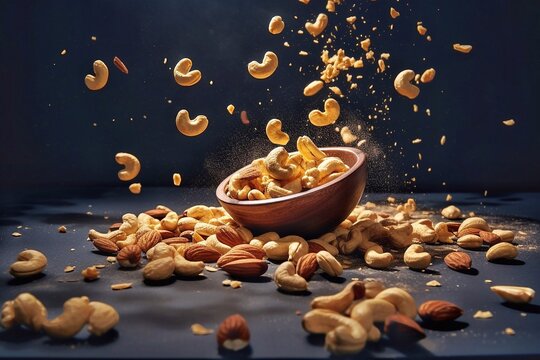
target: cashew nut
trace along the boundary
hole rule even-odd
[[[263,234],[262,234],[252,238],[249,243],[250,245],[255,246],[261,248],[263,248],[264,244],[265,244],[270,241],[278,241],[280,238],[279,234],[275,232],[268,232]]]
[[[276,198],[286,196],[293,194],[293,192],[278,185],[276,181],[270,181],[267,186],[265,193],[265,197],[272,198]]]
[[[165,243],[161,242],[160,242],[154,246],[147,251],[146,255],[149,261],[152,261],[163,258],[172,258],[176,255],[176,250],[171,246]]]
[[[282,122],[278,119],[272,119],[267,123],[266,130],[266,134],[268,138],[273,144],[282,145],[286,145],[289,141],[289,135],[282,131]]]
[[[316,37],[323,32],[326,27],[328,24],[328,17],[326,14],[320,13],[317,17],[315,22],[314,23],[308,22],[305,23],[305,27],[308,32],[314,37]]]
[[[375,245],[370,247],[365,251],[364,258],[365,261],[368,266],[377,269],[381,269],[389,267],[393,260],[392,254],[388,252],[384,252],[381,246]]]
[[[437,234],[434,229],[431,220],[427,219],[423,219],[415,222],[411,224],[413,228],[412,236],[417,239],[424,243],[435,243],[437,240]]]
[[[216,234],[217,230],[217,226],[202,222],[198,222],[194,227],[194,231],[199,234],[205,236]]]
[[[384,322],[388,316],[395,314],[396,310],[395,306],[386,300],[378,299],[366,299],[353,306],[350,315],[351,318],[359,322],[369,334],[368,337],[370,341],[378,341],[380,337],[380,331],[374,326],[373,322]]]
[[[412,70],[402,70],[396,77],[394,81],[394,87],[399,94],[406,97],[410,99],[414,99],[420,94],[420,89],[416,86],[410,83],[415,77],[415,72]]]
[[[115,155],[115,159],[118,164],[124,165],[124,169],[118,171],[118,178],[123,181],[129,181],[135,178],[139,174],[141,166],[139,160],[133,155],[128,153],[120,152]]]
[[[317,147],[311,139],[307,136],[300,136],[297,140],[297,148],[300,154],[307,160],[313,160],[318,161],[324,159],[327,155]],[[333,100],[332,98],[328,100]]]
[[[284,30],[285,26],[285,24],[282,19],[281,16],[274,16],[270,21],[268,29],[270,33],[275,35],[279,34]]]
[[[301,183],[303,188],[307,189],[311,189],[315,187],[319,184],[320,174],[318,168],[309,168],[311,169],[307,169],[301,179]]]
[[[358,352],[363,349],[367,340],[367,332],[360,323],[352,319],[330,310],[324,309],[314,309],[305,314],[302,321],[302,325],[305,330],[311,333],[320,334],[326,334],[325,341],[325,347],[334,354],[345,354]]]
[[[384,284],[380,281],[370,278],[366,278],[365,280],[364,278],[365,294],[365,298],[367,299],[371,299],[373,298],[385,289],[385,288]]]
[[[218,240],[216,235],[214,234],[209,236],[206,239],[206,243],[208,247],[212,248],[217,251],[221,254],[225,254],[231,250],[230,246],[223,243]]]
[[[413,238],[412,236],[413,230],[412,224],[407,223],[397,225],[388,227],[389,232],[389,236],[390,242],[392,246],[399,249],[404,248],[412,244]]]
[[[125,232],[120,230],[116,230],[111,232],[106,233],[102,233],[97,231],[93,229],[91,229],[88,234],[88,238],[93,241],[99,238],[104,238],[111,241],[116,243],[118,241],[122,240],[126,240],[127,236]]]
[[[394,305],[398,312],[413,319],[416,316],[417,310],[416,304],[414,299],[408,292],[403,289],[395,287],[391,287],[384,290],[375,296],[375,299],[379,299],[387,301]]]
[[[335,277],[340,276],[343,272],[343,267],[332,254],[327,251],[322,250],[318,252],[316,256],[317,262],[320,268],[326,273],[330,276]]]
[[[348,234],[346,241],[341,241],[338,243],[339,249],[341,253],[347,255],[353,253],[364,241],[368,241],[368,240],[360,229],[356,228],[351,230]]]
[[[292,255],[299,251],[299,256],[305,255],[304,250],[307,250],[307,244],[303,238],[299,236],[289,235],[276,240],[272,240],[268,241],[264,244],[262,248],[266,253],[269,259],[278,261],[282,260],[286,260]],[[305,245],[301,246],[294,246],[290,254],[289,249],[293,243],[306,243]]]
[[[404,254],[404,263],[412,269],[420,270],[425,269],[430,265],[431,261],[431,255],[427,252],[424,249],[421,245],[417,244],[411,244],[407,249]]]
[[[485,219],[478,217],[470,217],[463,221],[459,227],[458,232],[458,233],[466,229],[470,228],[474,228],[485,231],[491,231],[491,229]]]
[[[177,254],[174,258],[174,271],[175,275],[185,277],[192,277],[197,276],[204,270],[205,266],[204,262],[200,261],[190,261],[186,260],[182,255]]]
[[[319,176],[321,179],[335,172],[343,172],[349,170],[349,168],[340,158],[334,157],[326,157],[317,167],[319,171]]]
[[[93,64],[93,69],[96,76],[90,74],[86,75],[85,80],[85,84],[88,89],[96,91],[101,89],[107,84],[109,73],[108,69],[105,63],[100,60],[96,60]]]
[[[343,290],[335,294],[327,296],[320,296],[313,299],[311,303],[311,309],[320,308],[331,310],[339,313],[343,313],[351,305],[353,301],[363,298],[365,293],[365,288],[363,282],[359,281],[353,281],[348,283]]]
[[[175,81],[182,86],[190,86],[194,85],[200,81],[201,77],[201,72],[198,70],[190,70],[192,66],[192,61],[188,58],[182,58],[176,65],[173,72]]]
[[[18,254],[17,259],[10,267],[10,274],[15,277],[28,277],[33,276],[40,273],[44,270],[47,265],[47,260],[46,256],[42,253],[36,250],[24,250]]]
[[[101,302],[93,301],[88,304],[91,308],[91,313],[88,319],[88,329],[89,333],[96,336],[100,336],[106,333],[115,326],[119,322],[120,318],[118,313],[113,306]]]
[[[298,171],[298,167],[293,164],[287,164],[289,156],[287,151],[282,147],[277,147],[270,152],[264,160],[266,169],[271,176],[276,179],[280,180],[284,180],[294,178]]]
[[[309,252],[309,247],[307,242],[303,239],[299,237],[298,241],[291,242],[289,245],[288,250],[288,261],[292,261],[295,265],[301,257],[305,255]]]
[[[44,305],[35,297],[29,293],[21,293],[13,300],[7,301],[3,304],[2,308],[0,324],[5,328],[8,329],[17,324],[20,324],[28,327],[38,332],[42,327],[47,317],[47,311]]]
[[[282,188],[286,190],[291,191],[292,194],[295,194],[301,192],[303,187],[302,186],[302,178],[303,177],[299,176],[294,179],[284,184],[283,184]]]
[[[276,54],[270,51],[267,51],[264,56],[262,64],[255,61],[251,61],[248,65],[248,71],[253,78],[260,79],[264,79],[270,77],[274,73],[278,66],[278,58]]]
[[[53,320],[46,320],[43,325],[45,331],[50,337],[62,339],[72,337],[80,331],[87,322],[93,309],[89,304],[89,299],[85,296],[81,297],[75,297],[67,300],[64,304],[63,308],[64,312]]]
[[[327,98],[324,104],[324,113],[317,109],[311,111],[308,115],[309,120],[313,125],[321,127],[329,125],[334,123],[338,118],[340,114],[340,105],[336,100],[332,98]]]
[[[176,126],[179,132],[186,136],[191,136],[189,137],[197,136],[204,132],[208,125],[208,120],[206,116],[202,115],[198,115],[192,120],[190,119],[188,110],[183,109],[178,112],[176,119]]]
[[[296,269],[294,264],[289,261],[285,261],[277,267],[274,273],[274,281],[279,289],[286,292],[301,292],[307,290],[308,285],[306,280],[302,277],[296,273]]]
[[[122,220],[123,222],[121,226],[120,226],[118,230],[122,231],[127,235],[135,234],[138,229],[139,225],[138,223],[138,219],[136,215],[129,213],[127,213],[122,216]]]
[[[138,215],[138,219],[139,227],[138,231],[145,227],[149,228],[150,229],[154,229],[160,222],[159,220],[145,213],[141,213]]]
[[[177,213],[173,211],[170,211],[161,221],[160,223],[162,228],[166,230],[172,231],[176,230],[179,217]]]
[[[303,91],[304,96],[312,96],[319,92],[323,87],[324,86],[324,82],[319,80],[314,80],[316,81],[313,81],[306,86]]]
[[[435,225],[434,229],[437,235],[437,241],[441,243],[453,244],[453,240],[454,234],[448,230],[448,224],[444,222],[440,222]]]

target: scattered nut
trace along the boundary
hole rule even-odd
[[[452,269],[458,271],[462,271],[469,270],[472,265],[472,260],[469,255],[463,252],[456,251],[452,252],[445,256],[444,261],[447,266]]]
[[[139,160],[132,154],[123,152],[120,152],[115,155],[115,159],[117,163],[124,166],[124,169],[118,171],[118,178],[123,181],[129,181],[135,178],[139,174],[141,165]]]
[[[410,99],[414,99],[420,94],[420,89],[411,83],[415,76],[415,72],[412,70],[404,70],[399,73],[396,77],[394,81],[394,87],[399,94],[404,96]]]
[[[191,325],[191,330],[194,335],[208,335],[214,333],[214,330],[209,328],[207,328],[202,325],[198,323],[195,323]]]
[[[99,279],[100,275],[100,271],[95,267],[97,266],[90,266],[92,267],[88,267],[81,271],[81,273],[85,281],[93,281]]]
[[[202,76],[200,70],[191,70],[192,64],[191,59],[187,58],[182,58],[176,65],[173,71],[174,78],[177,83],[182,86],[192,86],[199,82]]]
[[[517,256],[518,252],[517,247],[507,242],[501,242],[489,248],[485,256],[488,261],[501,260],[508,260],[513,259]]]
[[[284,29],[285,28],[285,24],[282,19],[281,16],[274,16],[270,21],[268,28],[269,32],[274,35],[280,34]]]
[[[450,205],[442,210],[441,212],[442,216],[448,219],[452,220],[461,218],[461,210],[455,206],[454,205]]]
[[[192,137],[197,136],[203,133],[206,129],[208,125],[208,120],[206,116],[202,115],[197,115],[194,119],[190,119],[189,113],[186,109],[182,109],[177,113],[176,120],[176,126],[178,131],[182,134],[186,136]]]
[[[528,303],[535,297],[535,292],[532,288],[515,286],[504,286],[495,286],[489,287],[492,291],[508,302],[518,304],[523,304]]]
[[[257,79],[264,79],[270,77],[274,73],[278,66],[278,58],[276,54],[270,51],[267,51],[264,56],[262,64],[255,61],[251,61],[248,65],[248,71],[253,78]]]
[[[473,318],[478,319],[488,319],[493,317],[493,314],[489,311],[484,311],[478,310],[473,316]]]
[[[417,244],[411,244],[407,249],[404,254],[404,263],[412,269],[419,270],[426,269],[430,265],[431,261],[431,255],[425,251],[421,245]]]
[[[104,62],[100,60],[96,60],[93,64],[93,68],[95,76],[90,74],[86,75],[85,80],[85,84],[88,89],[95,91],[102,89],[107,83],[109,75],[108,69]]]
[[[425,321],[441,322],[446,321],[451,321],[456,319],[463,314],[463,310],[456,305],[452,303],[447,301],[437,300],[430,300],[432,301],[427,301],[420,305],[418,309],[418,315]]]
[[[249,328],[246,319],[237,313],[226,318],[219,326],[217,332],[217,340],[219,345],[229,350],[237,351],[249,346],[250,334]]]
[[[12,263],[9,271],[12,276],[19,278],[28,277],[36,275],[40,273],[44,270],[47,265],[47,260],[46,256],[42,253],[36,250],[24,250],[18,254],[16,262]]]

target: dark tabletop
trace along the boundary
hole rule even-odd
[[[0,199],[0,303],[13,298],[22,292],[32,292],[48,307],[50,317],[58,315],[64,302],[70,297],[87,295],[91,300],[107,302],[118,310],[121,320],[114,330],[101,338],[92,338],[84,329],[72,340],[56,341],[20,328],[0,331],[0,357],[95,358],[191,358],[247,357],[260,358],[326,358],[330,356],[323,346],[325,336],[310,336],[301,328],[301,315],[309,310],[309,303],[315,296],[336,293],[353,277],[381,279],[388,286],[403,286],[412,293],[418,304],[431,299],[448,300],[462,307],[465,312],[452,326],[441,329],[424,328],[428,337],[414,345],[398,346],[383,338],[379,343],[369,344],[356,358],[497,358],[540,359],[539,301],[520,307],[504,304],[488,287],[497,284],[529,286],[540,291],[540,254],[536,246],[540,224],[540,194],[519,193],[485,197],[481,194],[453,194],[453,203],[466,213],[473,211],[498,227],[526,233],[515,238],[519,248],[518,260],[510,265],[488,263],[482,251],[466,251],[472,256],[474,271],[469,274],[457,273],[447,268],[438,254],[447,249],[443,246],[429,246],[429,250],[435,255],[429,272],[410,271],[399,259],[393,268],[385,271],[368,269],[359,258],[338,280],[316,274],[309,283],[310,294],[302,296],[287,295],[277,291],[271,277],[276,265],[270,264],[268,272],[256,282],[244,281],[241,289],[226,288],[220,283],[229,277],[223,272],[206,272],[197,280],[176,280],[162,286],[151,286],[143,282],[141,270],[121,271],[116,264],[108,264],[104,256],[96,253],[91,243],[86,240],[89,229],[94,228],[104,231],[125,212],[139,213],[161,203],[179,211],[195,204],[218,205],[213,189],[161,188],[144,188],[142,194],[135,196],[123,189],[38,189],[22,191],[1,191]],[[196,336],[191,333],[190,325],[197,322],[215,330],[224,317],[238,312],[247,319],[251,332],[251,346],[240,353],[231,354],[218,350],[215,335]],[[44,276],[25,282],[14,281],[8,272],[9,266],[23,248],[33,248],[45,253],[50,260]],[[420,211],[439,211],[448,204],[445,200],[446,194],[414,194]],[[96,264],[105,264],[100,279],[94,282],[82,282],[81,269]],[[110,284],[133,281],[133,288],[120,291],[111,291]],[[368,194],[361,200],[383,203],[389,194]],[[473,314],[478,310],[490,310],[494,316],[487,320],[474,319]],[[426,282],[436,279],[442,287],[427,287]],[[77,266],[73,273],[63,273],[66,265]],[[508,326],[516,331],[514,337],[503,333]],[[65,225],[68,231],[64,235],[57,231],[58,225]],[[407,194],[393,194],[400,202],[407,199]],[[22,233],[21,238],[10,235],[16,231]]]

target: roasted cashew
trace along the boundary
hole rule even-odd
[[[320,296],[313,299],[311,303],[311,309],[320,308],[331,310],[339,313],[344,313],[347,308],[351,305],[354,300],[358,300],[364,297],[365,293],[365,287],[362,281],[352,281],[346,285],[344,289],[337,293],[332,295],[324,296]]]
[[[198,222],[194,227],[194,231],[201,235],[206,236],[216,234],[217,230],[217,226],[202,222]]]
[[[285,261],[277,267],[274,273],[274,281],[279,289],[286,292],[301,292],[307,290],[308,285],[306,280],[302,277],[296,273],[296,269],[294,264],[289,261]]]
[[[306,161],[313,160],[318,161],[323,159],[327,157],[327,155],[317,147],[311,139],[307,136],[300,136],[297,140],[297,148],[300,154],[304,157]]]
[[[124,152],[120,152],[115,155],[115,159],[118,164],[123,165],[126,167],[118,172],[118,178],[123,181],[129,181],[135,178],[139,174],[141,166],[139,161],[134,155]]]
[[[208,247],[212,248],[217,251],[221,254],[225,254],[231,250],[230,246],[223,243],[218,240],[216,235],[214,234],[209,236],[206,239],[206,243]]]
[[[301,192],[303,187],[302,186],[302,178],[303,177],[299,176],[288,182],[284,184],[283,184],[282,188],[286,190],[291,191],[292,194],[295,194]]]
[[[63,306],[63,313],[54,319],[52,320],[46,320],[43,325],[44,330],[50,337],[62,339],[73,337],[75,335],[80,331],[87,322],[93,309],[89,304],[89,299],[85,296],[81,297],[76,297],[68,299]]]
[[[412,269],[419,270],[426,269],[430,265],[431,261],[431,255],[427,252],[424,249],[420,244],[411,244],[404,253],[404,261],[407,266]]]
[[[420,94],[420,89],[416,86],[410,83],[415,79],[415,72],[412,70],[404,70],[399,73],[396,77],[394,81],[394,87],[399,94],[406,97],[410,99],[414,99]]]
[[[204,132],[208,125],[208,120],[206,116],[202,115],[198,115],[192,120],[190,119],[188,110],[183,109],[178,112],[176,119],[176,126],[179,132],[186,136],[191,136],[189,137],[197,136]]]
[[[104,62],[100,60],[96,60],[93,64],[93,69],[96,76],[90,74],[86,75],[85,80],[85,84],[88,89],[96,91],[102,89],[106,85],[108,80],[109,74],[108,68]]]
[[[118,241],[122,240],[126,240],[127,236],[127,235],[124,231],[118,230],[113,231],[106,233],[101,233],[93,229],[91,229],[88,234],[88,238],[93,241],[99,238],[103,238],[107,239],[116,243]]]
[[[101,302],[93,301],[88,304],[91,308],[91,313],[88,319],[88,332],[93,335],[97,336],[101,336],[106,333],[115,326],[119,322],[120,318],[119,314],[113,306]]]
[[[424,243],[433,243],[437,241],[437,234],[433,228],[433,225],[430,219],[423,219],[415,222],[411,224],[413,228],[412,236],[417,239]]]
[[[364,236],[364,232],[357,228],[353,228],[348,234],[346,241],[339,241],[338,246],[341,253],[347,255],[352,253],[359,248],[362,243],[369,240]]]
[[[145,226],[151,229],[155,228],[160,222],[159,220],[145,213],[140,213],[138,216],[139,230]]]
[[[286,145],[289,141],[289,135],[282,131],[282,122],[278,119],[272,119],[267,123],[266,128],[266,134],[268,138],[273,144],[282,145]]]
[[[160,222],[161,227],[166,230],[173,231],[173,232],[177,229],[177,225],[179,217],[177,213],[173,211],[170,211]]]
[[[319,92],[323,87],[324,86],[324,82],[319,80],[314,80],[316,81],[313,81],[306,86],[303,91],[304,96],[312,96]]]
[[[47,265],[47,260],[46,256],[42,253],[36,250],[24,250],[18,254],[17,259],[10,267],[10,274],[15,277],[26,277],[33,276],[40,273],[44,270]]]
[[[122,216],[122,224],[119,228],[118,230],[123,231],[126,235],[135,234],[138,229],[139,225],[137,216],[135,214],[127,213]]]
[[[370,299],[374,298],[381,292],[385,289],[385,288],[384,284],[380,281],[373,279],[369,278],[365,278],[367,279],[364,279],[365,293],[365,297],[366,299]]]
[[[340,105],[336,100],[332,98],[327,98],[324,104],[324,113],[317,109],[311,111],[308,115],[310,122],[314,125],[320,127],[330,125],[334,123],[339,117],[340,113]]]
[[[276,181],[272,181],[267,185],[266,189],[265,194],[268,198],[276,198],[291,195],[293,194],[293,192],[278,185],[277,185]]]
[[[368,333],[368,340],[373,341],[378,341],[381,335],[379,330],[374,326],[374,322],[384,322],[388,316],[395,314],[396,310],[395,306],[386,300],[378,299],[366,299],[353,306],[350,315],[350,317],[360,323]]]
[[[389,239],[392,246],[399,249],[404,248],[412,244],[413,238],[412,236],[413,230],[412,224],[407,223],[397,225],[388,227],[389,233]]]
[[[175,275],[185,277],[190,277],[197,276],[204,270],[205,266],[204,262],[200,261],[190,261],[186,260],[182,255],[177,254],[174,258],[174,271]]]
[[[152,261],[163,258],[172,258],[176,255],[176,250],[171,246],[165,243],[161,242],[160,242],[146,252],[146,254],[148,261]]]
[[[176,65],[173,72],[175,81],[182,86],[190,86],[194,85],[200,81],[201,77],[201,72],[198,70],[191,70],[192,64],[191,59],[187,58],[182,58]]]
[[[203,205],[195,205],[185,210],[184,212],[184,216],[194,218],[199,220],[205,218],[213,218],[214,214],[211,208],[207,206]]]
[[[381,246],[375,245],[366,249],[364,256],[364,260],[369,267],[377,269],[381,269],[389,267],[393,260],[392,254],[388,252],[384,252]]]
[[[275,232],[268,232],[254,237],[250,240],[249,244],[256,247],[263,248],[264,244],[265,244],[270,241],[278,241],[280,238],[279,234]]]
[[[270,77],[274,73],[278,66],[278,58],[276,54],[270,51],[267,51],[264,56],[262,64],[255,61],[251,61],[248,65],[248,71],[253,78],[260,79],[264,79]]]
[[[284,30],[285,26],[285,24],[282,19],[281,16],[274,16],[269,23],[269,25],[268,29],[271,34],[275,35],[279,34]]]
[[[320,238],[317,239],[309,240],[309,243],[317,244],[318,245],[322,247],[322,248],[333,256],[335,257],[336,256],[339,254],[339,249],[334,246],[330,243],[320,239]]]
[[[2,308],[0,324],[5,328],[8,329],[17,324],[26,326],[36,331],[40,330],[47,317],[47,311],[45,307],[36,297],[29,293],[21,293],[13,300],[7,301],[3,304]]]
[[[414,299],[408,292],[403,289],[395,287],[391,287],[384,290],[375,296],[375,299],[379,299],[387,301],[394,305],[398,312],[413,319],[416,316],[417,310],[416,304]]]
[[[340,276],[343,272],[343,267],[332,254],[327,251],[319,251],[316,256],[317,262],[320,268],[326,273],[330,276],[335,277]]]
[[[301,179],[301,183],[303,188],[307,189],[311,189],[316,187],[319,183],[320,175],[318,168],[309,168],[311,169],[307,169]]]
[[[315,22],[314,23],[308,22],[305,23],[305,27],[308,32],[314,37],[316,37],[323,32],[326,27],[328,24],[328,17],[326,14],[320,13],[317,17]]]
[[[344,174],[346,172],[335,172],[325,177],[320,179],[318,185],[322,185],[327,183],[338,178]]]
[[[308,243],[303,239],[301,238],[297,241],[292,242],[289,244],[288,251],[288,261],[292,261],[295,265],[301,257],[305,255],[309,252],[309,248]]]
[[[367,340],[367,333],[360,323],[352,319],[330,310],[324,309],[314,309],[305,314],[302,321],[302,325],[305,330],[311,333],[318,334],[326,334],[325,341],[325,347],[334,354],[345,354],[358,352],[363,349]]]
[[[265,159],[265,165],[266,169],[271,176],[275,179],[280,180],[284,180],[294,178],[298,173],[299,168],[293,164],[287,164],[289,156],[288,152],[282,147],[277,147],[270,152]]]
[[[440,222],[435,225],[434,229],[437,235],[437,241],[441,243],[446,243],[450,244],[454,242],[453,241],[454,234],[448,230],[448,224],[444,222]]]
[[[324,159],[317,167],[319,171],[319,175],[321,179],[335,172],[343,172],[349,170],[349,168],[340,158],[334,157],[328,157]]]
[[[274,240],[268,241],[264,244],[262,248],[266,252],[268,259],[279,261],[283,260],[287,260],[290,256],[289,250],[290,246],[294,243],[301,243],[306,241],[302,237],[294,235],[290,235]],[[304,255],[303,251],[307,246],[307,242],[304,246],[299,247],[295,245],[292,251],[293,256],[297,249],[303,253],[299,256]]]

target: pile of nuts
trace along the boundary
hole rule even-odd
[[[261,200],[281,197],[302,192],[327,183],[339,177],[350,169],[340,158],[328,156],[316,146],[308,136],[300,136],[297,141],[298,153],[290,155],[282,146],[274,149],[264,158],[255,159],[249,166],[243,168],[232,175],[225,189],[227,195],[232,198],[240,200]]]

